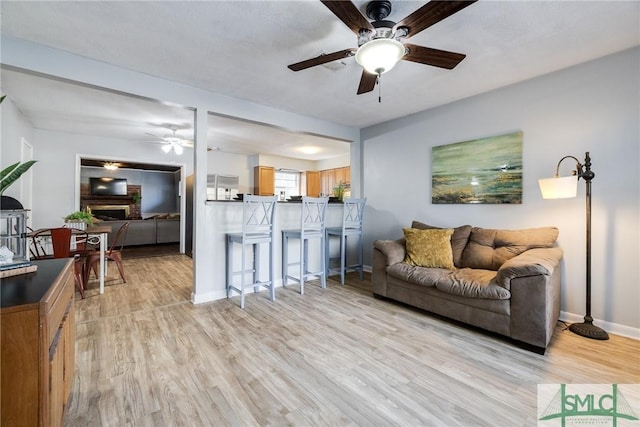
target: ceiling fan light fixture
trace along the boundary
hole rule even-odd
[[[362,66],[369,73],[380,75],[390,71],[405,54],[405,48],[402,43],[394,39],[388,38],[378,38],[370,41],[360,46],[355,55],[356,62]]]
[[[110,170],[116,170],[119,168],[119,164],[114,162],[105,162],[103,166],[105,169]]]
[[[166,144],[161,147],[162,149],[165,153],[169,153],[170,152],[172,148],[172,144],[168,143],[170,144]]]
[[[181,155],[183,152],[183,146],[179,144],[176,144],[172,146],[174,150],[177,155]]]

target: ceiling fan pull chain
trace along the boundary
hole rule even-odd
[[[378,74],[376,81],[377,85],[378,85],[379,97],[379,103],[381,103],[381,74]]]

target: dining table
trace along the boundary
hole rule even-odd
[[[98,277],[99,281],[99,293],[103,295],[106,273],[106,265],[105,258],[107,247],[108,234],[112,231],[112,227],[109,225],[101,225],[89,226],[84,230],[87,234],[89,243],[96,245],[98,245],[100,254],[99,269],[99,273]],[[38,229],[27,234],[30,237],[47,229]]]

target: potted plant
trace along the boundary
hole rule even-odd
[[[93,226],[93,217],[90,210],[87,208],[86,210],[74,212],[68,215],[64,218],[69,227],[79,229],[86,229],[87,226]]]
[[[344,194],[345,188],[344,184],[341,181],[338,185],[333,188],[333,194],[339,201],[343,201]]]
[[[17,162],[5,168],[0,171],[0,194],[1,198],[0,203],[1,209],[5,210],[14,209],[23,209],[22,204],[17,200],[11,197],[3,195],[4,191],[12,184],[19,179],[21,175],[27,171],[37,160],[31,160],[23,163]]]

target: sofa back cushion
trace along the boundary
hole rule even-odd
[[[451,240],[451,246],[454,266],[460,268],[461,266],[461,262],[463,251],[467,245],[472,228],[471,225],[464,225],[453,229]],[[423,230],[428,229],[441,229],[441,227],[437,227],[413,220],[411,228],[419,229]]]
[[[486,229],[475,227],[471,231],[468,243],[463,252],[460,266],[464,268],[476,268],[497,271],[504,262],[532,248],[546,248],[553,247],[558,236],[558,229],[554,227],[548,227],[514,230]]]

